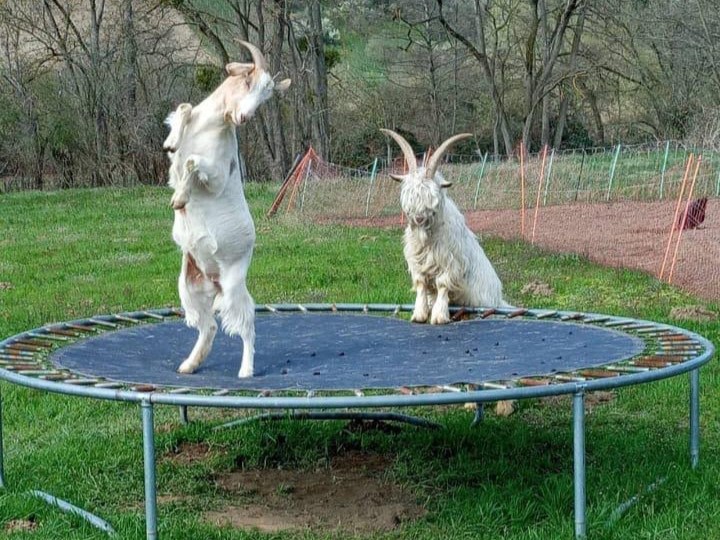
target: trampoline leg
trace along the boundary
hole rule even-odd
[[[700,384],[699,375],[699,368],[690,371],[690,417],[689,421],[690,425],[690,456],[691,466],[693,469],[697,467],[699,463],[700,431],[700,423],[699,412],[700,408],[699,389]]]
[[[182,424],[186,425],[189,424],[188,410],[188,406],[186,405],[180,405],[179,408],[180,419],[182,423]]]
[[[5,488],[4,462],[3,439],[3,431],[2,402],[2,398],[0,394],[0,488]]]
[[[146,536],[147,540],[155,540],[158,538],[157,533],[157,507],[156,486],[155,463],[154,432],[154,422],[153,405],[148,401],[142,401],[141,405],[142,409],[144,464],[145,503],[146,523]]]
[[[575,526],[575,539],[586,539],[586,482],[585,441],[585,422],[584,399],[584,392],[581,390],[574,394],[573,399],[573,427],[574,449],[574,504]]]

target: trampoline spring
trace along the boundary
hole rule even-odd
[[[61,328],[53,327],[46,330],[51,334],[54,334],[58,336],[65,336],[65,339],[70,338],[75,338],[80,337],[81,334],[74,332]]]
[[[667,367],[673,363],[657,358],[644,358],[633,361],[634,365],[641,367],[654,368],[662,368]]]
[[[68,341],[68,338],[64,336],[50,334],[50,333],[44,334],[46,333],[36,333],[32,332],[25,335],[29,337],[41,339],[56,341]]]
[[[188,387],[183,387],[179,388],[170,389],[168,393],[173,394],[184,394],[188,393],[192,391],[192,389]]]
[[[599,316],[601,317],[596,317],[586,318],[584,322],[588,324],[598,324],[603,323],[609,320],[611,318],[607,316]]]
[[[552,311],[547,311],[534,314],[537,319],[542,319],[552,317],[557,315],[559,313],[555,310],[550,310]]]
[[[33,370],[38,368],[38,364],[7,364],[4,369],[18,373],[22,371]]]
[[[118,328],[118,324],[113,322],[95,318],[91,318],[87,320],[89,322],[100,326],[104,326],[110,328],[114,328],[112,329]]]
[[[517,381],[520,386],[547,386],[551,384],[553,380],[546,378],[540,378],[536,379],[528,378],[522,378]]]
[[[231,392],[227,389],[220,389],[212,393],[213,396],[222,396],[227,395]]]
[[[162,315],[149,311],[143,311],[139,313],[148,318],[152,318],[158,320],[163,320],[166,318]],[[168,314],[171,314],[180,317],[184,317],[184,310],[180,309],[173,308],[168,310]]]
[[[116,319],[121,321],[128,322],[135,324],[140,324],[141,321],[131,317],[120,314],[117,314],[113,315]]]
[[[490,308],[483,311],[479,315],[481,319],[484,319],[493,315],[499,312],[494,308]]]
[[[99,330],[92,326],[87,326],[71,323],[65,323],[64,327],[81,332],[88,333],[92,332],[96,332]],[[74,334],[79,337],[82,334]]]
[[[8,349],[0,349],[0,358],[4,358],[10,360],[24,358],[32,358],[36,355],[28,351],[24,351]]]
[[[155,391],[157,388],[156,386],[149,384],[140,384],[142,385],[137,385],[132,387],[132,391],[143,393],[147,393]]]
[[[416,393],[415,390],[410,388],[406,386],[402,386],[397,389],[397,390],[400,394],[405,395],[413,395]]]
[[[15,372],[21,375],[37,377],[44,375],[48,375],[56,373],[54,370],[32,369],[26,369],[24,370],[18,370]],[[34,367],[37,368],[37,366]]]
[[[595,379],[604,378],[609,378],[617,376],[618,374],[617,372],[606,369],[590,369],[581,371],[578,373],[584,377]]]
[[[68,374],[60,372],[55,372],[57,373],[53,373],[38,377],[41,379],[49,381],[64,381],[70,377]]]
[[[34,350],[39,350],[43,348],[53,348],[53,343],[49,341],[40,339],[36,339],[30,340],[22,339],[14,342],[15,343],[29,346],[33,346]]]
[[[69,384],[81,386],[94,385],[102,381],[99,379],[77,378],[67,378],[66,381]]]
[[[459,393],[463,390],[459,388],[454,386],[448,385],[441,385],[437,387],[443,391]]]
[[[496,389],[503,390],[507,389],[511,387],[511,385],[507,384],[491,382],[484,382],[482,385],[483,388],[488,389]]]
[[[514,318],[520,316],[522,316],[528,313],[528,309],[520,308],[506,315],[508,319],[509,318]]]
[[[297,304],[297,308],[303,313],[308,313],[308,309],[304,306],[301,304]]]
[[[584,319],[585,315],[581,313],[571,313],[569,314],[561,315],[560,320],[564,321],[575,320],[580,320]]]
[[[265,304],[264,306],[269,312],[273,313],[277,313],[278,310],[273,306],[268,304]]]
[[[363,397],[365,396],[365,392],[359,389],[357,389],[353,391],[353,394],[358,397]]]
[[[96,388],[107,389],[113,389],[122,388],[123,384],[116,382],[100,382],[94,385]]]
[[[604,323],[606,325],[604,326],[613,327],[625,327],[633,324],[634,322],[635,321],[625,319],[617,320],[619,319],[614,319]]]
[[[308,398],[312,398],[315,397],[316,394],[314,390],[308,390],[306,393],[306,397]],[[268,396],[264,396],[262,397],[266,397]]]

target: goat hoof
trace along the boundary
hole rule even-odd
[[[430,321],[431,324],[435,325],[439,325],[448,324],[450,321],[449,317],[445,316],[440,316],[436,317],[432,317]]]
[[[185,361],[178,367],[177,372],[183,374],[191,374],[195,371],[196,367],[192,364]]]

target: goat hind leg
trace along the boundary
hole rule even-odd
[[[179,279],[178,286],[181,303],[185,311],[185,319],[188,326],[198,329],[199,333],[198,338],[189,356],[182,362],[177,371],[186,374],[193,373],[207,357],[210,352],[217,330],[217,324],[214,317],[213,303],[217,290],[214,283],[200,272],[190,254],[184,254],[181,273]]]
[[[221,271],[220,280],[222,291],[222,296],[218,304],[220,316],[225,332],[230,335],[239,335],[243,342],[243,353],[238,378],[252,377],[254,371],[255,315],[255,306],[254,301],[246,286],[246,265],[240,264],[225,272]]]

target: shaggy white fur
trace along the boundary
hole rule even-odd
[[[246,287],[246,279],[255,241],[255,228],[244,196],[236,131],[236,126],[252,117],[258,107],[272,96],[273,90],[285,90],[290,84],[289,78],[276,84],[266,70],[265,60],[257,47],[245,42],[241,42],[252,53],[253,63],[246,64],[234,63],[225,66],[229,75],[213,93],[196,106],[182,104],[165,120],[171,130],[163,145],[170,158],[169,185],[175,189],[170,203],[175,211],[173,238],[182,251],[182,263],[178,284],[180,300],[185,312],[186,323],[199,331],[198,339],[190,354],[177,369],[181,373],[193,373],[210,352],[217,329],[214,313],[218,311],[224,330],[230,335],[239,335],[243,341],[243,352],[239,377],[251,377],[254,371],[255,313],[254,302]]]
[[[503,298],[501,282],[473,232],[468,228],[463,215],[444,189],[450,186],[437,170],[441,158],[452,144],[471,135],[467,134],[456,135],[443,143],[431,157],[426,167],[418,167],[412,149],[405,139],[392,130],[380,130],[392,137],[400,146],[404,153],[409,171],[405,176],[390,175],[396,180],[402,182],[400,198],[403,211],[407,218],[407,226],[404,233],[404,252],[416,297],[412,321],[444,324],[450,322],[449,305],[494,307],[507,306]]]

